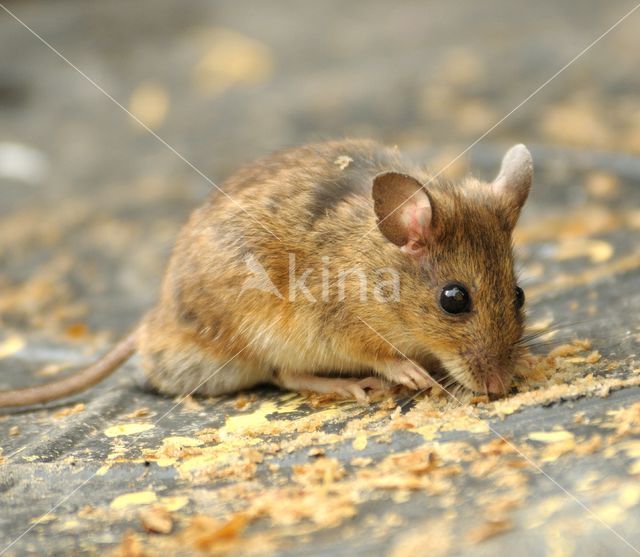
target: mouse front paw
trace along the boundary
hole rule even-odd
[[[413,390],[422,390],[437,384],[437,382],[421,367],[407,358],[402,360],[393,360],[385,362],[382,365],[376,366],[375,370],[388,380],[394,383],[403,385]]]

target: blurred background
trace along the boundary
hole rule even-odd
[[[509,0],[300,2],[282,0],[233,2],[194,0],[179,2],[156,0],[87,2],[70,0],[51,1],[6,1],[6,7],[211,180],[220,184],[237,166],[268,152],[304,142],[349,136],[367,136],[411,150],[428,151],[433,169],[442,168],[635,6],[633,1],[517,1]],[[174,237],[190,211],[202,201],[212,187],[192,167],[135,122],[125,112],[15,20],[0,9],[0,314],[3,325],[82,336],[98,329],[123,331],[152,303]],[[492,131],[479,145],[525,142],[640,154],[640,101],[639,96],[640,13],[635,13]],[[446,170],[454,174],[465,168],[463,158]]]

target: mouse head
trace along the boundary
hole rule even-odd
[[[378,175],[374,180],[372,192],[379,230],[387,240],[397,247],[407,279],[401,287],[402,302],[408,301],[412,310],[407,312],[407,332],[425,351],[439,359],[446,372],[460,384],[474,391],[504,394],[510,386],[515,364],[520,355],[524,316],[524,293],[516,282],[512,250],[512,232],[530,189],[533,172],[531,155],[524,145],[516,145],[505,154],[498,176],[490,184],[469,177],[460,184],[421,184],[415,177],[393,172]]]

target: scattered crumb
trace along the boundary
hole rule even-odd
[[[88,517],[92,515],[95,511],[94,507],[90,505],[85,505],[77,512],[77,516],[80,518]]]
[[[24,338],[20,336],[16,335],[12,335],[0,341],[0,359],[9,357],[19,352],[25,348],[26,342]]]
[[[122,418],[129,419],[134,419],[140,417],[144,417],[150,415],[150,411],[147,407],[144,407],[137,409],[128,414],[127,414]]]
[[[367,447],[368,441],[367,435],[368,434],[364,433],[356,436],[357,437],[353,440],[352,445],[353,449],[357,451],[361,451],[365,449]]]
[[[180,404],[183,411],[188,412],[197,412],[202,410],[201,404],[193,397],[191,395],[184,397],[178,397],[174,400]]]
[[[75,340],[84,339],[88,334],[88,326],[84,323],[76,322],[66,327],[65,332],[68,337]]]
[[[53,413],[52,416],[55,419],[60,419],[64,417],[82,412],[86,409],[85,404],[81,403],[78,403],[73,406],[64,408]]]
[[[576,456],[583,456],[594,453],[600,450],[603,445],[602,438],[600,435],[596,434],[588,439],[577,444],[574,449]]]
[[[343,170],[347,168],[353,160],[352,158],[346,155],[340,155],[333,163],[341,169],[339,170]]]
[[[201,551],[210,551],[219,548],[227,542],[232,541],[240,535],[247,525],[249,521],[246,515],[238,513],[223,521],[217,520],[208,516],[200,515],[196,516],[191,519],[187,528],[183,534],[184,539],[192,546]]]
[[[206,428],[200,431],[195,435],[199,439],[204,443],[216,443],[220,442],[220,437],[219,432],[217,428]]]
[[[569,441],[574,439],[574,435],[570,432],[565,430],[556,430],[552,431],[546,431],[532,432],[528,434],[528,439],[545,443],[552,443]]]
[[[168,534],[173,530],[173,519],[171,515],[165,507],[159,505],[155,505],[150,507],[145,508],[140,511],[140,518],[142,525],[146,531],[155,533]]]
[[[109,438],[124,436],[139,434],[154,428],[156,426],[152,423],[146,422],[131,422],[133,423],[116,424],[118,425],[111,426],[104,430],[104,434]]]
[[[120,510],[141,505],[147,505],[151,503],[155,503],[157,500],[157,496],[155,492],[150,490],[145,490],[143,491],[131,492],[120,495],[111,501],[110,505],[111,509]]]
[[[51,363],[43,366],[37,371],[37,375],[41,377],[49,377],[57,375],[61,371],[72,367],[72,365],[67,363],[68,364],[60,363]]]
[[[620,193],[620,184],[617,176],[608,172],[602,171],[596,171],[588,175],[585,185],[588,192],[594,197],[600,199],[605,199],[613,197]]]
[[[479,543],[507,531],[512,529],[513,525],[509,519],[501,519],[487,520],[482,524],[471,529],[466,536],[467,541],[473,544]]]
[[[139,538],[137,535],[130,531],[124,535],[120,544],[114,551],[112,554],[113,557],[146,557],[147,555]]]
[[[394,544],[390,553],[391,557],[403,557],[425,555],[431,557],[442,557],[450,554],[454,544],[454,536],[452,535],[450,522],[444,519],[437,519],[435,520],[430,520],[419,528],[412,529],[407,533],[402,534]]]
[[[333,483],[341,479],[345,476],[345,470],[337,460],[332,458],[320,457],[309,463],[305,464],[300,464],[292,466],[293,474],[292,479],[298,483],[307,484],[312,484],[316,483],[327,484]]]
[[[594,364],[600,361],[601,357],[600,353],[596,350],[593,350],[585,359],[585,361],[590,364]]]
[[[245,410],[251,403],[256,401],[257,397],[255,393],[247,394],[241,393],[234,399],[234,407],[239,410]]]
[[[506,513],[525,504],[532,485],[529,459],[543,463],[606,451],[617,455],[615,441],[640,433],[640,410],[633,405],[611,411],[604,423],[594,422],[601,433],[585,437],[570,424],[586,424],[585,414],[576,413],[564,429],[533,431],[510,440],[493,437],[488,423],[522,409],[584,396],[605,396],[614,389],[640,383],[640,375],[623,378],[614,369],[602,374],[610,366],[588,340],[575,340],[544,355],[527,355],[518,371],[515,394],[495,400],[458,391],[455,405],[445,392],[441,398],[428,393],[416,398],[409,409],[388,393],[365,414],[357,404],[331,402],[327,397],[284,397],[278,400],[259,400],[254,393],[227,400],[225,424],[191,433],[192,437],[172,435],[141,449],[139,455],[164,467],[173,467],[184,481],[206,486],[216,481],[216,508],[232,513],[227,519],[198,515],[175,535],[168,535],[178,529],[168,499],[142,485],[139,492],[123,494],[114,500],[109,510],[138,516],[144,531],[164,535],[139,538],[134,534],[125,535],[116,555],[134,555],[155,550],[154,543],[177,543],[214,554],[264,552],[261,548],[274,548],[293,531],[301,539],[315,531],[348,524],[350,519],[361,512],[362,503],[380,497],[399,504],[413,499],[415,492],[438,498],[441,508],[453,514],[461,501],[459,476],[467,475],[491,485],[491,499],[478,500],[484,521],[458,540],[410,530],[393,543],[393,555],[400,555],[406,547],[429,548],[432,556],[457,550],[466,543],[478,543],[513,528]],[[397,434],[416,439],[417,445],[400,453],[381,455],[377,458],[354,456],[347,462],[325,456],[338,444],[349,447],[353,456],[366,449],[376,453]],[[109,463],[125,458],[117,438],[148,430],[154,424],[135,421],[110,427],[104,432],[115,439]],[[373,536],[394,536],[403,521],[397,514],[381,514]],[[478,441],[444,441],[444,431],[472,432]],[[626,444],[627,457],[634,459],[628,473],[640,474],[637,447]],[[273,460],[277,454],[296,454],[292,467]],[[125,417],[134,420],[150,414],[147,408],[138,408]],[[245,527],[257,518],[267,526],[255,532]],[[78,511],[78,518],[97,517],[92,508]],[[256,473],[264,460],[269,483]],[[299,412],[315,404],[316,411]],[[448,524],[449,518],[435,521]]]
[[[582,412],[577,412],[574,416],[573,420],[575,424],[581,424],[586,423],[586,416],[585,412],[580,411]]]
[[[582,339],[578,339],[568,344],[564,344],[555,348],[549,352],[548,357],[552,358],[561,357],[566,357],[573,356],[591,348],[591,341]]]

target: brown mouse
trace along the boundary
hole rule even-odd
[[[424,169],[408,161],[398,150],[365,140],[344,140],[308,145],[268,156],[238,171],[192,215],[178,238],[165,274],[158,304],[143,319],[135,331],[94,365],[66,379],[29,388],[0,392],[0,407],[41,403],[82,391],[114,371],[137,350],[148,382],[159,392],[169,395],[218,395],[248,388],[260,383],[274,383],[286,389],[331,392],[364,400],[366,388],[379,386],[381,379],[417,390],[432,386],[433,379],[417,362],[438,361],[452,380],[473,391],[501,394],[509,389],[516,361],[521,355],[524,295],[515,279],[511,234],[529,192],[533,174],[530,152],[521,144],[507,151],[496,179],[488,184],[470,176],[455,184],[431,179]]]

